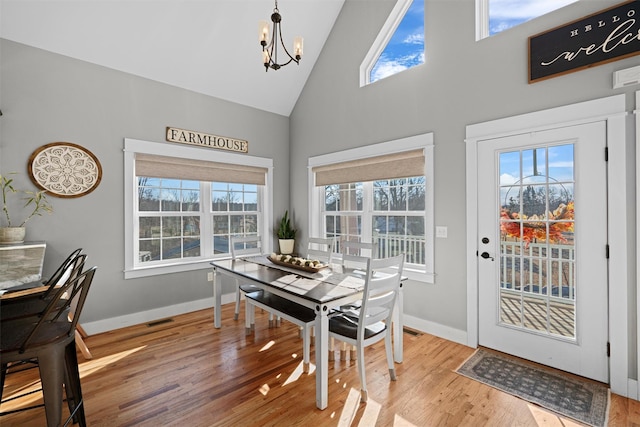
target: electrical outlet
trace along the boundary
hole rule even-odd
[[[436,237],[439,238],[447,238],[448,231],[446,226],[436,226]]]
[[[214,281],[213,280],[213,272],[208,272],[207,275],[207,280],[210,282]]]

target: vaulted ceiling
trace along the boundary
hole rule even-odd
[[[304,55],[299,65],[293,63],[277,71],[264,72],[258,35],[259,20],[268,20],[274,8],[274,0],[0,0],[0,37],[17,42],[128,73],[281,115],[289,116],[342,7],[344,0],[279,0],[278,6],[282,19],[282,31],[286,46],[291,52],[294,36],[304,36]]]

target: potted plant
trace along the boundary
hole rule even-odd
[[[15,243],[20,243],[24,241],[26,230],[25,226],[28,221],[35,216],[40,216],[45,212],[50,214],[53,210],[46,197],[45,191],[40,191],[18,190],[13,185],[13,178],[6,175],[0,175],[0,189],[2,196],[2,210],[3,214],[0,218],[0,244]],[[9,209],[9,201],[13,195],[22,195],[25,202],[23,209],[27,209],[27,214],[22,221],[18,222],[12,221]]]
[[[281,219],[277,234],[279,240],[280,254],[289,254],[293,253],[294,247],[296,230],[293,227],[287,212],[286,210],[284,215]]]

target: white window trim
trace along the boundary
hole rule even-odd
[[[360,88],[371,83],[370,78],[370,74],[378,59],[382,53],[398,27],[412,3],[413,0],[397,0],[397,2],[365,57],[360,66]]]
[[[404,273],[409,279],[421,282],[434,283],[434,249],[435,245],[434,216],[434,157],[433,132],[410,137],[322,155],[309,158],[308,164],[309,202],[309,236],[319,236],[324,232],[322,224],[322,205],[324,201],[324,188],[315,186],[315,175],[312,169],[315,167],[389,154],[418,149],[423,149],[425,158],[425,169],[424,173],[425,179],[425,236],[427,243],[425,247],[425,269],[404,268]]]
[[[490,0],[476,0],[476,41],[479,41],[485,38],[489,37],[489,4]]]
[[[200,148],[139,140],[135,139],[125,138],[124,143],[124,212],[125,249],[124,253],[125,259],[124,279],[129,279],[149,276],[210,268],[211,259],[199,259],[192,261],[183,261],[179,263],[150,266],[134,266],[134,247],[137,234],[138,226],[134,218],[134,209],[136,205],[137,183],[135,176],[135,153],[141,153],[200,160],[220,162],[261,167],[267,169],[265,189],[262,193],[262,221],[261,225],[262,247],[272,247],[272,238],[270,233],[273,215],[273,159],[238,154],[215,150],[210,151]]]

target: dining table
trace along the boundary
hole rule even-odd
[[[290,301],[312,309],[315,313],[316,405],[320,409],[326,409],[328,405],[329,339],[329,315],[338,308],[362,300],[366,274],[363,270],[343,268],[340,264],[330,264],[318,269],[302,269],[295,266],[288,266],[272,262],[270,256],[261,255],[240,258],[215,260],[210,263],[213,269],[214,319],[214,327],[221,328],[222,281],[220,276],[226,276],[236,281],[236,285],[246,283],[256,286]],[[403,359],[403,296],[402,281],[394,310],[392,329],[394,362],[401,363]],[[383,271],[374,274],[385,274]]]

